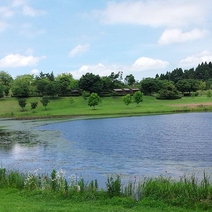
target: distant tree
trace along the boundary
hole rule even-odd
[[[88,99],[88,104],[91,108],[92,106],[94,110],[96,105],[97,106],[101,101],[101,99],[97,93],[91,93],[91,94]]]
[[[26,99],[24,98],[19,98],[18,101],[19,105],[22,109],[23,111],[24,109],[25,108],[27,103],[26,104]]]
[[[83,99],[86,100],[87,100],[87,99],[90,95],[90,93],[85,91],[83,91],[82,94]]]
[[[46,108],[50,101],[49,101],[48,97],[42,97],[42,99],[40,101],[45,108],[46,111]]]
[[[63,95],[70,95],[71,90],[76,89],[78,89],[78,81],[73,78],[72,74],[69,74],[63,73],[61,74],[56,77],[56,81],[58,82],[60,89],[60,93],[58,94]]]
[[[132,86],[136,81],[133,75],[131,73],[129,76],[128,74],[125,78],[125,80],[126,84]]]
[[[128,106],[131,102],[132,104],[132,99],[130,94],[128,94],[124,96],[123,99],[123,100],[126,106],[127,105]]]
[[[33,110],[37,108],[38,104],[38,102],[32,102],[30,103],[31,105],[31,110]]]
[[[211,90],[208,90],[207,93],[207,97],[210,98],[212,97],[212,93]]]
[[[45,89],[46,89],[45,91],[45,95],[53,97],[58,96],[58,95],[60,92],[60,87],[58,82],[56,81],[49,81],[46,86]]]
[[[168,82],[163,84],[163,88],[160,90],[159,90],[158,94],[159,92],[159,96],[156,98],[161,99],[176,99],[180,98],[179,93],[172,81],[166,81]]]
[[[124,84],[122,81],[123,72],[120,71],[117,73],[112,72],[108,77],[112,80],[112,86],[113,90],[115,88],[123,88]]]
[[[31,75],[26,74],[26,75],[17,76],[15,80],[13,82],[12,89],[12,93],[14,96],[21,97],[28,97],[34,94],[32,92],[33,90],[33,86],[32,86],[34,78],[34,77],[35,76]]]
[[[13,80],[12,76],[8,74],[8,73],[4,71],[0,71],[0,83],[3,87],[4,91],[4,93],[7,97],[9,93],[12,85]]]
[[[178,91],[182,92],[183,95],[185,92],[191,92],[191,85],[189,81],[190,80],[184,79],[180,80],[179,80],[175,85],[178,90]]]
[[[157,92],[161,89],[161,80],[156,79],[152,78],[147,78],[143,79],[140,83],[141,89],[144,94],[148,95],[152,95],[152,93]]]
[[[0,86],[0,98],[4,97],[4,87],[1,83]]]
[[[143,94],[139,91],[138,91],[133,94],[133,98],[137,105],[139,105],[143,100]]]
[[[99,75],[95,75],[91,73],[87,73],[81,77],[78,83],[80,89],[87,91],[91,93],[98,93],[98,95],[101,91],[102,93],[103,84],[101,79]]]

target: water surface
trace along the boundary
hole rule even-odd
[[[0,142],[0,155],[3,166],[24,170],[29,170],[40,168],[44,172],[49,172],[53,169],[57,170],[62,169],[66,171],[68,175],[74,174],[81,175],[87,178],[93,178],[102,179],[109,174],[120,174],[125,178],[137,177],[167,175],[177,178],[185,174],[202,174],[204,170],[211,173],[212,161],[212,141],[211,137],[212,127],[212,113],[188,113],[180,114],[118,118],[83,120],[67,121],[39,126],[35,126],[30,129],[13,130],[13,133],[8,136],[15,139],[10,143]],[[4,140],[0,133],[1,140]],[[22,139],[17,139],[18,135]]]

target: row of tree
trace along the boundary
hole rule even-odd
[[[18,76],[14,79],[8,73],[4,71],[0,71],[0,97],[7,96],[11,93],[13,97],[14,96],[20,97],[39,96],[59,96],[57,95],[66,96],[70,95],[74,91],[85,91],[89,93],[95,92],[96,94],[109,93],[115,88],[122,88],[126,86],[129,86],[135,83],[134,75],[129,75],[125,78],[125,82],[122,81],[122,73],[120,72],[116,73],[112,72],[109,76],[100,77],[99,75],[95,75],[91,73],[87,73],[78,80],[74,79],[72,75],[63,73],[55,77],[53,73],[44,73],[42,72],[37,76],[27,74]]]
[[[96,93],[99,95],[105,95],[113,93],[113,89],[117,88],[138,87],[145,95],[151,95],[154,93],[158,93],[160,98],[171,98],[179,96],[180,91],[182,94],[194,92],[198,90],[210,89],[212,86],[212,62],[209,63],[202,63],[195,69],[183,70],[179,68],[165,74],[157,74],[155,78],[147,78],[143,79],[139,82],[137,82],[132,74],[128,75],[123,79],[122,72],[115,73],[113,72],[108,76],[103,76],[101,77],[92,73],[87,73],[78,80],[74,79],[71,74],[61,74],[55,77],[53,73],[44,73],[42,72],[37,76],[27,74],[18,76],[14,79],[6,71],[0,71],[0,97],[11,95],[19,97],[42,96],[69,96],[75,91],[82,93],[87,92],[89,96],[92,93]]]

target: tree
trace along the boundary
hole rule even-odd
[[[0,98],[4,97],[4,87],[1,83],[0,86]]]
[[[157,92],[160,90],[161,86],[160,82],[162,81],[157,79],[151,78],[146,78],[144,79],[140,82],[142,92],[147,95],[152,95],[152,93]]]
[[[163,84],[163,88],[159,91],[159,96],[156,98],[161,99],[176,99],[180,98],[179,95],[178,91],[172,81],[166,81],[168,82]]]
[[[8,96],[13,80],[13,78],[8,73],[4,71],[0,71],[0,83],[3,87],[4,93],[7,97]]]
[[[29,103],[31,104],[31,110],[33,110],[37,108],[38,102],[33,102]]]
[[[91,108],[92,106],[94,110],[96,105],[97,106],[101,101],[101,99],[97,93],[91,93],[91,94],[88,99],[88,104]]]
[[[32,87],[33,83],[34,77],[35,76],[27,74],[25,75],[17,76],[15,80],[13,81],[12,90],[13,95],[19,97],[28,97],[32,95],[33,93],[33,85]]]
[[[128,74],[125,78],[125,80],[126,84],[132,86],[136,81],[133,75],[131,73],[129,76]]]
[[[48,97],[42,97],[42,99],[40,101],[45,108],[46,111],[46,108],[50,101],[49,101]]]
[[[27,103],[26,104],[26,99],[24,98],[19,98],[18,101],[19,105],[22,109],[23,111],[25,107]]]
[[[87,91],[91,93],[98,93],[98,95],[101,91],[102,93],[103,84],[99,75],[95,75],[91,73],[87,73],[81,77],[78,83],[79,84],[79,88],[83,90]]]
[[[181,79],[183,80],[179,80],[175,85],[177,89],[181,92],[182,92],[183,95],[185,92],[190,92],[191,90],[191,85],[189,81],[190,80],[185,79]]]
[[[143,101],[143,94],[139,91],[138,91],[134,93],[133,96],[134,101],[138,104],[137,105],[141,104],[139,103]]]
[[[124,103],[128,106],[132,101],[131,95],[129,94],[128,94],[124,96],[123,99]]]
[[[69,74],[63,73],[62,74],[57,76],[56,79],[57,83],[58,82],[60,89],[60,93],[58,94],[63,95],[70,95],[71,90],[76,89],[78,89],[78,81],[74,79],[73,78],[72,74],[68,73]]]

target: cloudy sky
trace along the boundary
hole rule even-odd
[[[165,73],[176,68],[188,69],[196,66],[200,63],[206,61],[212,61],[212,0],[112,0],[19,0],[0,0],[0,70],[4,70],[14,77],[18,75],[29,74],[49,73],[53,72],[56,75],[63,73],[71,73],[75,79],[79,79],[83,74],[89,72],[103,76],[108,76],[112,72],[122,71],[124,76],[132,73],[138,81],[145,77],[155,77],[156,73]]]

